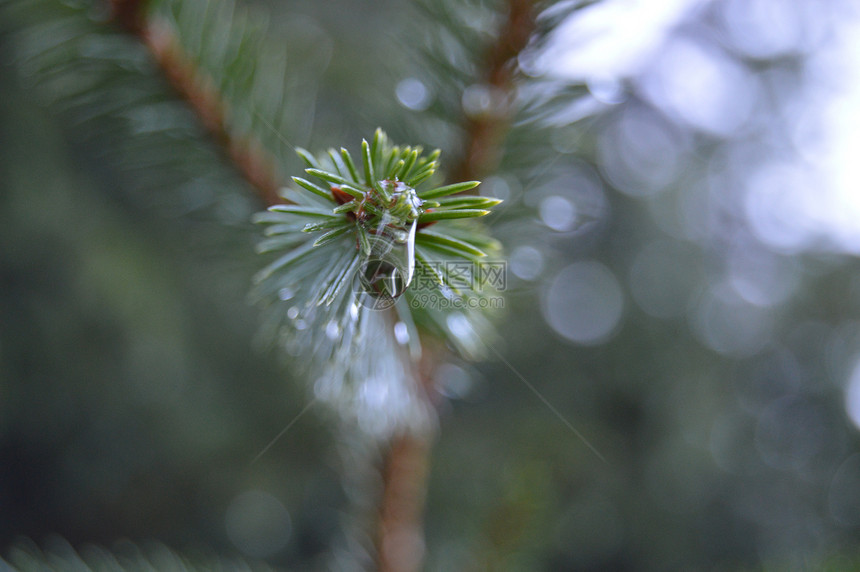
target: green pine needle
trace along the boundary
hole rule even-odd
[[[457,196],[441,198],[437,201],[433,201],[438,205],[438,208],[444,208],[448,209],[455,208],[476,208],[488,210],[500,204],[502,201],[496,198],[476,196]]]
[[[339,238],[345,234],[354,230],[352,225],[344,225],[327,232],[315,240],[313,244],[314,247],[322,246],[331,242]]]
[[[259,291],[270,299],[288,284],[290,291],[301,292],[289,301],[289,308],[318,308],[307,317],[329,334],[358,328],[362,314],[360,297],[399,296],[405,294],[408,303],[398,304],[398,313],[410,312],[409,322],[420,331],[442,336],[459,348],[458,332],[449,329],[446,321],[433,314],[458,311],[455,302],[483,299],[493,290],[484,284],[483,265],[500,263],[492,259],[499,251],[499,243],[486,234],[482,225],[474,221],[452,221],[485,216],[502,201],[489,197],[456,195],[475,188],[480,182],[470,181],[420,189],[419,185],[436,174],[440,153],[437,149],[425,156],[420,146],[392,146],[384,132],[377,129],[372,138],[361,142],[361,166],[347,148],[332,149],[316,157],[303,150],[296,150],[307,166],[304,172],[326,184],[322,185],[301,177],[292,177],[295,187],[281,193],[295,204],[274,206],[253,218],[256,223],[266,225],[267,238],[258,245],[261,252],[286,251],[255,276]],[[447,307],[423,307],[425,300],[446,301]],[[302,192],[308,192],[314,201],[303,199]],[[381,275],[384,281],[372,286]]]
[[[359,179],[353,160],[347,149],[341,147],[341,153],[343,160],[347,167],[349,171],[351,177],[353,181],[358,181]]]
[[[313,155],[303,148],[297,147],[295,150],[297,155],[306,163],[309,168],[317,169],[321,168],[319,164],[313,156]]]
[[[294,182],[303,188],[329,201],[333,200],[330,192],[315,184],[305,179],[298,177],[293,176],[292,179]]]
[[[362,154],[364,165],[365,181],[368,186],[373,186],[375,179],[374,174],[373,163],[369,146],[366,140],[362,140]]]
[[[321,169],[309,168],[304,170],[309,174],[325,181],[339,185],[348,184],[350,183],[341,176],[332,172],[323,170]]]
[[[419,218],[419,223],[427,223],[445,220],[480,217],[488,214],[492,211],[480,209],[459,209],[457,210],[441,210],[423,213]]]
[[[316,208],[292,205],[276,205],[269,208],[270,212],[279,212],[311,217],[334,218],[335,214],[330,211],[321,210]]]
[[[480,184],[480,181],[470,181],[466,182],[457,183],[418,193],[422,199],[431,199],[438,198],[470,190],[476,187]]]
[[[488,255],[485,252],[464,241],[442,234],[427,230],[423,230],[418,236],[418,241],[424,243],[436,243],[479,257],[485,257]]]

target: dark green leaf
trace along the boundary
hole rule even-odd
[[[375,167],[381,167],[382,159],[382,150],[385,144],[386,137],[381,128],[377,128],[374,134],[371,145],[371,158]]]
[[[334,213],[344,213],[353,211],[357,205],[357,201],[353,200],[336,207],[331,211]]]
[[[339,188],[343,191],[357,199],[363,199],[365,196],[365,192],[349,184],[342,184]]]
[[[337,172],[338,175],[345,178],[348,172],[347,168],[337,151],[332,148],[327,151],[332,164]]]
[[[386,175],[386,179],[390,179],[395,177],[397,173],[401,170],[405,163],[405,160],[400,159],[395,162]]]

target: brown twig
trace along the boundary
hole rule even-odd
[[[457,181],[478,179],[496,168],[500,158],[502,142],[510,124],[511,100],[514,94],[514,82],[517,72],[517,58],[527,44],[535,29],[535,0],[508,0],[508,15],[494,43],[488,50],[483,80],[490,91],[492,104],[486,112],[466,119],[466,138],[465,151],[461,160],[453,172],[452,179]]]
[[[153,18],[147,19],[142,16],[145,0],[110,0],[114,19],[129,32],[139,37],[149,50],[169,81],[194,110],[205,126],[226,151],[230,159],[256,191],[266,206],[285,202],[277,192],[283,185],[277,174],[276,163],[268,151],[256,140],[249,136],[237,137],[230,132],[226,119],[229,112],[228,104],[223,100],[209,77],[200,70],[185,52],[169,26]]]
[[[226,120],[228,107],[208,77],[201,73],[185,53],[169,27],[156,21],[148,22],[141,30],[140,36],[150,50],[172,84],[186,99],[212,134],[225,148],[230,158],[267,205],[283,203],[277,191],[283,186],[276,173],[275,163],[271,156],[258,141],[250,137],[236,138],[228,130]]]
[[[387,572],[413,572],[421,569],[424,554],[423,515],[430,456],[435,435],[431,429],[420,432],[415,431],[394,436],[384,453],[381,469],[382,485],[375,542],[377,570]],[[423,340],[422,356],[417,368],[419,396],[423,400],[429,411],[434,412],[442,396],[434,386],[436,368],[440,357],[446,350],[432,340]]]
[[[380,502],[379,525],[377,533],[377,569],[386,572],[412,572],[420,569],[423,556],[422,518],[428,468],[433,436],[408,434],[396,437],[391,442],[383,463],[383,490]],[[509,102],[513,94],[517,56],[527,44],[535,28],[534,0],[509,0],[508,16],[487,56],[485,81],[496,96],[501,98],[501,106],[482,116],[466,119],[467,138],[466,151],[460,163],[454,170],[452,180],[473,180],[493,170],[499,158],[501,143],[510,124]],[[422,388],[430,406],[440,395],[432,389],[433,369],[438,354],[426,350],[422,370]]]
[[[420,569],[424,553],[423,527],[422,520],[430,451],[432,447],[431,437],[427,435],[404,434],[396,437],[390,442],[382,472],[382,489],[376,545],[377,555],[377,570],[384,572],[412,572]]]
[[[111,13],[111,18],[115,21],[127,31],[133,34],[139,34],[144,21],[143,14],[143,10],[146,4],[145,0],[110,0],[109,2]]]

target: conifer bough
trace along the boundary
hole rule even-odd
[[[486,234],[482,225],[460,220],[484,216],[501,200],[474,195],[457,196],[480,185],[477,180],[438,186],[428,184],[438,168],[439,150],[425,155],[421,147],[391,145],[383,130],[377,129],[371,141],[363,140],[358,160],[346,148],[332,149],[317,158],[302,148],[296,151],[306,164],[306,177],[292,177],[296,187],[282,189],[281,194],[290,204],[276,205],[257,215],[256,222],[266,225],[265,238],[257,247],[260,252],[287,251],[258,273],[256,280],[270,295],[289,288],[290,292],[302,291],[305,311],[316,307],[331,308],[335,322],[343,326],[343,314],[355,313],[342,298],[355,297],[373,300],[374,310],[393,306],[414,282],[420,282],[421,293],[452,302],[487,295],[481,265],[500,250],[498,243]],[[467,275],[452,276],[443,263],[452,260],[467,261]],[[425,325],[427,310],[412,300],[408,306],[418,325]],[[448,330],[435,319],[437,335]]]

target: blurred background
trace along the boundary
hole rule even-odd
[[[437,389],[447,397],[432,461],[426,519],[428,570],[858,569],[860,559],[860,181],[860,11],[850,0],[608,0],[581,7],[571,1],[543,7],[535,40],[521,53],[515,115],[498,166],[480,189],[507,201],[488,224],[508,255],[508,290],[499,326],[503,359],[440,366]],[[122,553],[138,548],[238,558],[291,570],[358,567],[362,505],[369,503],[362,446],[326,406],[310,406],[309,382],[293,372],[304,358],[266,350],[258,339],[259,311],[246,301],[251,275],[260,266],[249,216],[263,206],[166,83],[137,41],[105,22],[106,7],[75,0],[0,0],[0,556],[80,551],[91,543]],[[444,164],[462,153],[463,121],[492,111],[493,95],[477,78],[464,36],[490,41],[505,8],[494,3],[446,1],[424,11],[404,1],[270,1],[251,4],[272,42],[286,47],[285,88],[273,123],[292,143],[315,149],[354,144],[380,124],[396,140],[442,147]],[[605,458],[605,463],[522,382],[523,377]],[[299,168],[289,149],[274,143],[286,174]],[[273,437],[304,411],[288,432],[252,464]]]

